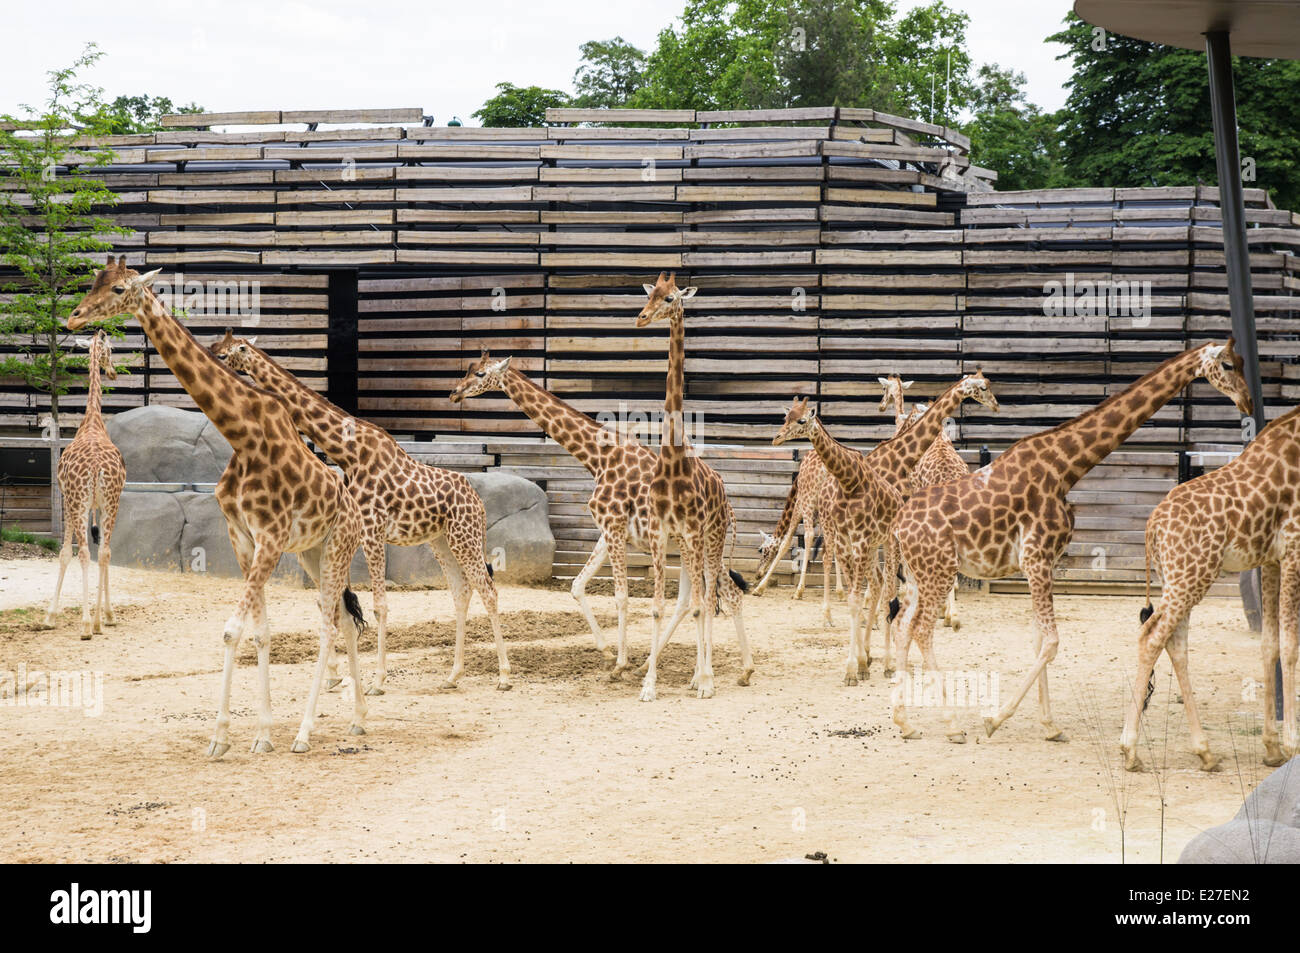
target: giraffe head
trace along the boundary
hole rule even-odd
[[[1225,345],[1210,343],[1202,347],[1197,371],[1216,389],[1229,398],[1243,415],[1253,414],[1253,402],[1244,376],[1242,358],[1235,352],[1234,341],[1231,335]]]
[[[636,318],[636,328],[643,328],[654,322],[667,319],[682,311],[684,300],[693,297],[697,290],[696,286],[678,289],[675,283],[675,273],[665,274],[662,270],[655,284],[642,284],[648,296],[648,300]]]
[[[885,413],[893,409],[902,398],[902,392],[912,386],[915,381],[903,381],[897,373],[886,377],[877,377],[882,387],[883,393],[878,412]]]
[[[223,338],[209,346],[209,350],[228,367],[237,372],[247,372],[253,363],[257,352],[255,348],[256,337],[246,339],[235,337],[231,328],[227,328]]]
[[[780,538],[760,530],[761,539],[759,549],[760,559],[757,570],[759,576],[764,576],[780,550]],[[802,553],[802,549],[797,542],[792,542],[788,554],[791,559],[798,559]]]
[[[112,361],[112,349],[111,340],[107,332],[101,329],[91,338],[77,338],[77,346],[87,348],[90,353],[90,364],[96,366],[109,379],[114,381],[117,377],[117,373]]]
[[[786,416],[782,427],[778,433],[773,439],[773,445],[778,446],[789,440],[809,437],[814,427],[816,420],[816,410],[808,407],[808,397],[795,397],[792,405]]]
[[[965,375],[958,383],[959,394],[963,400],[970,399],[984,405],[994,412],[998,412],[1000,408],[997,400],[991,389],[989,382],[979,370],[978,370],[972,374]]]
[[[505,390],[505,377],[512,359],[508,356],[500,361],[494,361],[485,349],[479,359],[470,366],[465,376],[448,396],[452,403],[458,403],[465,399],[493,390]]]
[[[67,321],[67,329],[75,331],[90,323],[107,319],[121,314],[134,312],[149,292],[149,288],[161,270],[157,269],[145,274],[140,274],[126,265],[126,258],[123,254],[116,261],[110,255],[106,267],[96,273],[91,289],[71,313]]]

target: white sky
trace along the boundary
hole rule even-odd
[[[138,0],[126,7],[90,0],[66,0],[58,6],[57,29],[51,29],[50,10],[38,2],[5,5],[6,34],[12,39],[0,60],[0,113],[43,102],[45,71],[68,64],[87,41],[96,40],[106,55],[84,78],[104,88],[109,99],[122,94],[166,95],[178,103],[198,102],[211,111],[419,106],[441,126],[454,115],[473,125],[470,117],[500,82],[570,89],[580,42],[620,35],[643,49],[652,50],[657,33],[680,13],[685,0],[486,0],[433,4],[400,0],[238,0],[187,4],[173,0]],[[1049,110],[1064,104],[1068,65],[1053,58],[1061,50],[1042,39],[1058,29],[1071,0],[947,0],[972,18],[967,38],[975,64],[994,62],[1026,73],[1030,99]],[[920,0],[900,0],[903,10],[920,4]]]

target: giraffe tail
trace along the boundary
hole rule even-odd
[[[100,543],[100,530],[95,517],[94,511],[92,510],[90,517],[89,535],[93,543],[97,545]]]
[[[1154,612],[1151,596],[1151,566],[1152,554],[1155,544],[1156,527],[1148,523],[1144,539],[1145,589],[1145,605],[1139,614],[1140,622],[1144,624],[1150,619]]]
[[[368,627],[360,602],[356,594],[349,588],[345,588],[343,595],[343,605],[348,614],[352,619],[359,634],[364,633]]]

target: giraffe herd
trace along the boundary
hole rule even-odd
[[[111,257],[67,322],[70,331],[121,314],[132,315],[191,398],[232,446],[232,457],[216,489],[245,585],[222,634],[225,653],[216,729],[206,753],[217,760],[229,749],[230,699],[235,653],[246,631],[257,647],[259,711],[253,753],[271,752],[270,631],[264,588],[282,553],[295,553],[319,589],[319,653],[293,752],[308,751],[319,693],[341,682],[334,672],[334,642],[343,634],[353,686],[352,734],[365,734],[366,696],[382,695],[387,677],[385,547],[430,544],[451,589],[456,616],[456,657],[443,688],[455,688],[462,671],[467,610],[476,591],[490,616],[499,659],[498,689],[512,687],[491,568],[485,558],[485,506],[464,475],[415,462],[386,432],[328,402],[247,340],[230,332],[206,348],[162,305],[149,287],[158,273],[141,274]],[[913,382],[881,376],[881,412],[894,412],[895,434],[865,453],[836,440],[807,396],[796,396],[771,442],[809,442],[774,534],[763,534],[756,596],[764,591],[802,523],[804,536],[796,597],[800,597],[818,529],[824,542],[822,619],[831,628],[830,567],[844,583],[849,625],[844,685],[870,677],[870,636],[877,617],[883,622],[885,678],[905,667],[914,642],[925,672],[947,689],[933,649],[938,618],[956,632],[955,585],[958,573],[981,580],[1023,574],[1030,585],[1035,661],[1008,701],[983,723],[991,736],[1036,684],[1044,738],[1065,740],[1052,715],[1046,673],[1060,646],[1052,597],[1053,570],[1073,535],[1074,517],[1066,497],[1073,485],[1193,380],[1204,379],[1246,415],[1252,406],[1231,339],[1190,348],[1074,420],[1019,440],[972,474],[953,447],[945,428],[966,399],[999,410],[991,383],[978,371],[964,375],[928,405],[906,411],[904,393]],[[741,656],[740,686],[749,685],[755,668],[742,614],[747,582],[731,568],[738,522],[722,479],[692,448],[684,423],[686,303],[697,291],[661,272],[634,323],[639,330],[667,322],[669,343],[664,411],[657,450],[572,408],[502,358],[482,353],[449,396],[456,403],[498,389],[591,473],[596,484],[587,507],[601,534],[571,590],[615,681],[628,670],[628,549],[649,554],[653,593],[649,656],[642,672],[641,701],[654,701],[659,657],[678,625],[692,617],[698,651],[691,686],[700,699],[714,696],[713,619],[718,612],[732,618]],[[1161,650],[1168,652],[1183,693],[1194,751],[1207,771],[1218,765],[1199,722],[1187,668],[1188,615],[1221,572],[1263,567],[1264,761],[1274,766],[1297,752],[1296,668],[1300,592],[1300,407],[1274,421],[1230,464],[1174,488],[1152,514],[1147,524],[1148,603],[1142,614],[1137,673],[1119,744],[1127,769],[1140,770],[1135,740],[1152,668]],[[82,639],[114,621],[109,595],[109,542],[127,473],[102,419],[99,374],[115,377],[109,337],[99,330],[91,340],[86,418],[61,458],[58,474],[66,505],[57,587],[46,621],[54,625],[62,581],[76,547],[83,570]],[[356,641],[366,622],[347,578],[357,548],[366,555],[378,628],[377,674],[363,691]],[[611,649],[586,596],[586,586],[607,559],[611,564],[618,617],[616,651]],[[93,512],[101,534],[98,591],[92,607],[86,525]],[[680,552],[679,598],[671,620],[664,619],[668,548]],[[920,736],[908,717],[905,692],[893,691],[893,719],[903,740]],[[1272,678],[1280,657],[1284,692],[1281,737],[1274,723]],[[954,743],[967,739],[945,696],[945,734]],[[1158,605],[1149,601],[1151,567],[1164,583]],[[306,436],[335,466],[324,464],[302,439]]]

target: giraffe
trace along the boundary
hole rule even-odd
[[[485,350],[449,396],[454,404],[492,390],[502,390],[529,418],[584,466],[595,478],[595,487],[587,507],[601,534],[588,560],[571,585],[571,595],[577,601],[592,632],[598,650],[608,653],[604,635],[586,598],[586,586],[608,557],[613,572],[618,620],[618,649],[610,680],[618,680],[629,666],[627,634],[628,585],[626,553],[629,544],[650,553],[656,520],[649,504],[649,487],[658,455],[633,438],[621,438],[617,433],[556,397],[511,365],[511,357],[496,360]],[[678,608],[667,631],[669,638],[686,613],[690,581],[685,579],[679,587]],[[728,587],[720,592],[726,610],[734,617],[741,593],[738,587]],[[735,525],[728,503],[728,519]]]
[[[377,640],[378,672],[367,694],[383,695],[387,674],[386,544],[413,546],[429,543],[451,591],[456,619],[456,644],[452,670],[440,687],[454,690],[463,672],[466,619],[472,592],[478,593],[488,613],[499,658],[498,690],[511,690],[510,669],[499,618],[497,593],[485,555],[486,508],[465,475],[414,461],[383,428],[354,417],[302,383],[247,339],[237,338],[229,328],[224,337],[211,345],[212,353],[230,369],[243,374],[285,402],[295,427],[342,469],[362,508],[362,546],[370,578],[378,627]]]
[[[1058,639],[1052,600],[1053,568],[1069,542],[1075,520],[1066,496],[1075,483],[1125,440],[1156,411],[1198,377],[1204,377],[1244,413],[1250,413],[1250,401],[1229,340],[1227,344],[1204,344],[1178,354],[1090,411],[1056,427],[1019,440],[987,466],[952,483],[928,487],[912,496],[900,511],[893,526],[908,573],[909,605],[897,634],[901,651],[915,639],[923,653],[925,670],[938,674],[932,641],[936,609],[959,571],[975,578],[999,578],[1021,571],[1028,580],[1033,603],[1035,663],[1009,702],[983,724],[990,737],[1015,710],[1036,680],[1045,738],[1063,742],[1065,734],[1052,720],[1045,667],[1056,657]],[[920,735],[907,721],[903,691],[899,690],[893,699],[893,719],[905,739]],[[956,744],[966,740],[954,711],[949,711],[947,737]]]
[[[822,516],[833,502],[835,481],[816,452],[812,450],[801,461],[795,481],[789,492],[774,535],[762,534],[758,572],[762,579],[753,591],[756,596],[765,591],[778,564],[790,546],[800,522],[804,525],[804,545],[800,554],[802,561],[795,597],[801,600],[804,590],[804,581],[817,530],[820,526],[824,544],[822,608],[824,626],[832,627],[830,604],[830,567],[835,564],[837,593],[843,590],[841,567],[836,557],[834,531]]]
[[[290,751],[308,752],[320,689],[342,618],[355,692],[350,735],[365,735],[366,705],[360,681],[356,643],[362,619],[359,603],[347,585],[347,569],[361,538],[360,508],[340,476],[315,457],[298,435],[285,403],[269,392],[245,384],[193,338],[150,290],[159,270],[142,275],[127,266],[125,256],[110,259],[96,275],[92,287],[67,320],[70,331],[118,314],[131,313],[188,394],[232,447],[233,454],[215,490],[245,582],[244,591],[223,630],[224,662],[216,730],[208,748],[208,757],[217,761],[229,750],[230,695],[237,648],[245,630],[251,626],[258,656],[259,716],[252,752],[272,752],[269,666],[270,636],[265,604],[264,585],[284,552],[293,552],[319,586],[321,620],[319,653],[300,728]]]
[[[947,432],[942,430],[917,464],[910,481],[910,489],[913,493],[928,486],[951,482],[967,475],[969,468],[953,446]],[[911,387],[912,381],[904,381],[895,373],[889,377],[878,377],[883,393],[879,411],[884,412],[892,406],[895,412],[897,433],[912,419],[905,411],[903,391]],[[955,630],[961,626],[956,613],[956,598],[957,586],[955,582],[948,594],[943,613],[944,625]],[[926,405],[919,405],[913,412],[913,416],[925,412]]]
[[[692,611],[697,623],[697,665],[693,684],[699,698],[713,698],[712,625],[714,607],[720,601],[734,606],[733,614],[742,660],[741,685],[747,685],[754,667],[743,623],[739,595],[717,595],[733,586],[745,590],[744,579],[726,568],[723,551],[729,534],[734,538],[734,517],[721,476],[697,458],[686,437],[683,418],[685,347],[684,301],[696,295],[696,287],[678,289],[674,275],[661,272],[654,284],[643,284],[648,299],[635,320],[638,329],[666,319],[670,327],[666,392],[659,450],[649,488],[649,502],[658,524],[651,548],[654,585],[651,651],[640,696],[642,701],[654,701],[659,652],[667,642],[667,634],[661,640],[659,629],[663,610],[667,539],[674,536],[679,542],[682,578],[690,582]]]
[[[1297,621],[1300,616],[1300,407],[1268,424],[1240,455],[1222,467],[1173,488],[1151,514],[1146,524],[1147,600],[1138,646],[1138,668],[1135,692],[1128,705],[1120,744],[1128,771],[1142,770],[1136,753],[1137,727],[1154,664],[1163,648],[1169,655],[1179,682],[1190,730],[1191,747],[1206,771],[1216,770],[1220,759],[1212,754],[1199,720],[1187,667],[1188,616],[1220,574],[1262,567],[1264,710],[1262,737],[1265,764],[1278,767],[1300,748],[1296,710]],[[1279,658],[1279,626],[1283,690],[1284,737],[1279,747],[1275,706],[1275,668]],[[1150,575],[1153,562],[1163,580],[1159,606],[1151,610]]]
[[[793,439],[809,439],[836,484],[837,493],[823,517],[824,526],[833,527],[837,559],[841,559],[847,574],[847,600],[850,617],[848,656],[844,685],[853,686],[868,675],[870,661],[868,641],[884,584],[876,552],[888,544],[888,528],[902,500],[901,495],[883,476],[870,467],[862,454],[841,444],[827,432],[814,410],[808,409],[808,397],[796,397],[773,441],[774,447]],[[870,597],[866,623],[863,627],[863,579],[868,585]]]
[[[88,390],[85,414],[73,440],[60,456],[57,472],[60,491],[64,499],[63,536],[56,587],[45,621],[47,627],[56,626],[60,593],[75,543],[82,573],[82,640],[88,640],[102,632],[102,624],[113,625],[115,621],[109,593],[110,542],[126,477],[126,469],[122,455],[110,438],[102,418],[101,372],[110,380],[116,380],[110,337],[100,329],[89,341]],[[90,556],[87,541],[87,517],[91,519],[91,535],[98,544],[98,588],[92,615],[89,591]]]

